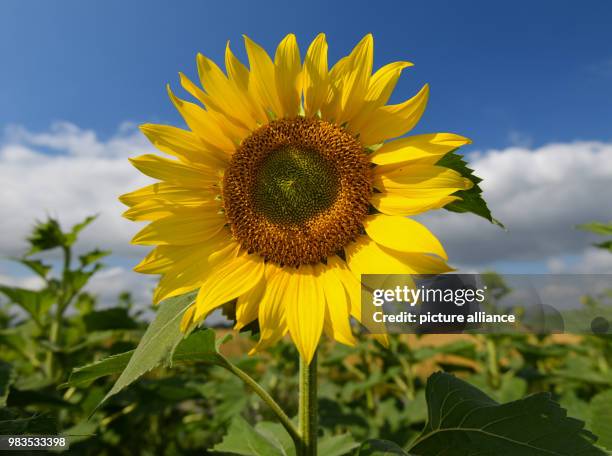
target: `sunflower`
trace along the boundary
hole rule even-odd
[[[310,362],[323,332],[340,343],[355,344],[349,317],[361,320],[360,281],[361,274],[435,274],[450,271],[443,246],[426,227],[407,217],[442,207],[459,198],[453,194],[474,184],[452,169],[435,165],[444,155],[470,141],[450,132],[404,136],[419,121],[428,100],[428,85],[402,104],[387,104],[402,70],[412,65],[408,62],[393,62],[373,72],[373,37],[367,35],[329,70],[325,34],[318,35],[310,45],[302,63],[295,35],[289,34],[279,44],[273,61],[264,49],[245,36],[249,68],[239,61],[227,44],[225,55],[225,72],[206,56],[196,56],[201,87],[180,73],[181,85],[199,104],[177,98],[168,86],[168,94],[189,130],[163,125],[144,124],[141,129],[155,147],[173,158],[147,154],[130,160],[135,167],[158,182],[120,197],[129,208],[124,215],[130,220],[151,222],[132,239],[135,244],[156,246],[135,268],[137,272],[162,275],[153,297],[155,302],[197,290],[195,301],[184,314],[182,328],[188,330],[203,320],[213,310],[231,301],[236,301],[236,330],[257,319],[261,335],[253,351],[263,350],[289,334],[303,357]]]

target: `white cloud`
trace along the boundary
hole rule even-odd
[[[129,240],[138,229],[137,225],[121,218],[124,207],[117,199],[119,195],[147,184],[150,180],[135,170],[128,162],[127,157],[151,151],[152,147],[146,141],[141,134],[133,129],[121,129],[116,135],[105,141],[99,139],[94,131],[81,129],[70,123],[57,123],[48,132],[32,133],[20,127],[9,127],[6,132],[6,141],[0,147],[0,180],[3,190],[3,200],[0,209],[0,250],[3,255],[19,255],[27,247],[23,239],[29,231],[35,219],[44,219],[47,214],[57,217],[66,228],[92,214],[100,214],[99,219],[82,233],[83,248],[101,247],[110,248],[119,255],[139,254],[144,250],[129,246]]]
[[[37,290],[43,287],[44,283],[44,280],[38,276],[34,275],[25,277],[20,277],[12,275],[0,273],[0,284],[7,286],[23,288],[31,290]]]
[[[547,261],[547,265],[550,272],[562,274],[564,273],[585,274],[612,274],[612,254],[606,250],[594,248],[588,248],[575,258],[568,258],[560,256],[553,256]]]
[[[595,239],[593,235],[576,230],[575,225],[593,220],[608,221],[612,215],[611,191],[612,185],[612,144],[596,142],[576,142],[564,144],[550,144],[533,150],[516,147],[473,154],[470,165],[484,181],[481,185],[486,199],[494,215],[507,226],[506,232],[478,217],[461,214],[451,214],[441,211],[420,217],[442,240],[447,247],[452,261],[468,266],[488,264],[500,261],[514,260],[527,261],[545,261],[550,258],[569,254],[586,255],[584,261],[594,260],[594,256],[603,254],[585,253],[584,249]]]
[[[441,211],[421,217],[447,247],[452,262],[473,270],[500,261],[539,261],[552,272],[610,272],[609,254],[586,248],[596,237],[573,229],[575,225],[592,220],[608,220],[611,216],[610,189],[612,181],[612,145],[595,141],[548,145],[534,149],[515,147],[472,154],[471,165],[484,180],[481,185],[494,215],[506,224],[508,231],[504,231],[475,216]],[[3,199],[0,208],[0,256],[20,255],[26,247],[24,240],[35,219],[44,219],[47,214],[55,216],[67,227],[94,213],[100,213],[99,219],[82,233],[83,249],[97,246],[113,250],[114,256],[109,263],[122,268],[108,269],[92,283],[93,290],[104,293],[108,283],[112,283],[113,294],[118,287],[149,289],[150,279],[139,276],[129,270],[147,250],[129,245],[129,240],[140,226],[122,218],[123,207],[116,197],[151,182],[129,164],[127,158],[154,150],[131,124],[123,125],[114,136],[104,140],[99,138],[94,131],[82,129],[70,123],[57,123],[46,132],[35,133],[20,127],[8,128],[0,148],[0,177]],[[577,258],[571,262],[566,259],[569,254]]]
[[[156,276],[138,274],[128,269],[121,267],[112,267],[102,270],[95,275],[88,284],[86,288],[87,291],[97,296],[103,306],[111,305],[117,302],[118,294],[124,291],[129,291],[135,303],[142,304],[147,304],[151,303],[152,293],[156,283]]]

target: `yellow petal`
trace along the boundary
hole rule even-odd
[[[378,144],[386,140],[398,137],[408,132],[417,124],[425,109],[427,103],[429,91],[429,86],[426,84],[416,96],[400,104],[394,105],[388,105],[377,109],[371,114],[363,125],[353,125],[353,128],[357,129],[360,141],[366,146]]]
[[[335,275],[338,280],[343,284],[349,301],[350,313],[353,317],[359,321],[361,321],[361,287],[360,278],[351,272],[345,261],[336,256],[327,258],[327,271],[331,274]]]
[[[371,204],[379,211],[388,215],[398,215],[407,216],[416,215],[430,210],[439,209],[454,201],[462,199],[460,197],[454,196],[447,196],[444,191],[442,195],[435,195],[426,197],[402,196],[401,190],[392,192],[374,193],[370,199]]]
[[[183,73],[179,73],[181,84],[185,90],[201,102],[206,108],[205,113],[213,124],[217,126],[226,137],[231,139],[234,144],[239,144],[241,140],[249,135],[250,131],[231,111],[228,113],[224,111],[218,101],[201,89],[186,77]],[[214,93],[215,97],[220,93]],[[221,92],[221,95],[228,95]]]
[[[185,245],[201,243],[209,239],[220,231],[226,223],[225,217],[219,213],[216,203],[192,208],[172,208],[173,215],[152,222],[136,234],[132,240],[133,244],[148,245]]]
[[[350,307],[346,291],[344,285],[335,272],[333,267],[316,265],[317,275],[319,275],[325,298],[326,303],[325,322],[327,330],[331,337],[341,343],[349,345],[355,345],[356,341],[353,336],[350,324]]]
[[[281,113],[282,109],[276,89],[275,74],[275,69],[274,64],[264,49],[244,35],[246,49],[250,65],[249,86],[249,91],[253,93],[256,99],[265,111],[269,113],[268,117],[273,118]]]
[[[229,80],[215,62],[199,53],[197,59],[197,64],[200,81],[208,96],[208,101],[235,123],[249,129],[253,129],[257,127],[256,119],[252,117],[247,101],[242,94],[240,88]],[[248,83],[248,71],[246,75]]]
[[[211,188],[219,185],[221,177],[221,172],[208,168],[164,158],[153,154],[146,154],[133,158],[129,159],[132,164],[143,173],[151,177],[174,184],[178,186],[196,188]]]
[[[261,300],[258,311],[258,321],[260,329],[260,338],[258,344],[251,350],[250,354],[264,349],[275,343],[286,334],[287,330],[285,311],[286,311],[284,298],[288,279],[288,274],[283,273],[281,268],[269,263],[266,266],[266,281],[266,287],[264,295]]]
[[[325,297],[321,288],[320,276],[315,276],[314,268],[309,265],[302,265],[298,270],[290,274],[287,282],[284,299],[286,307],[286,320],[289,332],[298,350],[307,363],[310,363],[318,345],[322,333],[325,316]]]
[[[413,65],[411,62],[399,61],[401,62],[393,62],[382,67],[370,78],[368,89],[365,99],[368,106],[380,107],[385,105],[389,99],[394,89],[401,74],[402,70]]]
[[[349,120],[358,114],[364,103],[367,92],[373,64],[373,38],[371,34],[368,34],[359,42],[350,55],[346,65],[341,86],[341,96],[338,115],[336,122],[339,124]]]
[[[301,98],[301,66],[299,48],[294,34],[288,34],[281,42],[278,47],[275,56],[275,77],[276,89],[281,105],[283,109],[279,116],[286,117],[293,117],[299,114]]]
[[[236,147],[233,141],[223,133],[221,126],[217,124],[208,112],[198,105],[180,99],[174,95],[169,86],[167,86],[168,93],[173,103],[189,127],[202,141],[213,149],[215,148],[230,154],[234,152]]]
[[[385,167],[377,167],[374,171],[374,186],[381,191],[394,192],[401,192],[403,196],[431,196],[438,195],[444,192],[448,195],[460,190],[466,190],[472,187],[473,183],[469,179],[465,178],[457,171],[441,166],[437,166],[407,163],[407,164],[389,169]]]
[[[431,134],[415,135],[388,142],[371,154],[370,158],[373,163],[384,166],[383,171],[385,169],[390,170],[407,162],[417,162],[420,164],[435,164],[441,158],[448,153],[466,144],[472,143],[469,139],[462,136],[450,133],[435,133]]]
[[[211,167],[225,167],[229,164],[229,159],[228,155],[216,150],[207,150],[205,146],[199,138],[193,132],[166,125],[145,124],[140,126],[140,129],[154,146],[161,151],[186,161],[202,164]]]
[[[418,253],[407,253],[399,252],[380,246],[375,242],[366,236],[362,236],[356,241],[348,245],[345,249],[348,264],[352,272],[357,275],[370,274],[435,274],[447,272],[453,270],[444,261],[439,258]]]
[[[225,256],[234,255],[238,251],[238,246],[227,233],[222,235],[218,234],[207,242],[199,245],[192,246],[189,252],[171,245],[172,251],[166,254],[173,259],[171,266],[165,269],[152,298],[155,304],[170,297],[181,295],[199,288],[205,280],[207,276],[223,259],[213,253],[223,252]]]
[[[226,44],[225,61],[226,69],[229,80],[234,82],[238,88],[244,91],[248,91],[249,72],[245,65],[236,57],[231,50],[229,40]]]
[[[370,117],[375,110],[385,105],[389,99],[403,69],[413,64],[407,62],[394,62],[381,68],[371,77],[363,105],[357,114],[351,120],[348,126],[348,130],[354,134],[360,133],[360,128],[369,121]]]
[[[425,253],[429,253],[437,255],[448,261],[448,257],[442,245],[439,241],[425,226],[414,220],[399,216],[390,216],[382,214],[375,214],[367,217],[363,224],[368,236],[378,244],[385,247],[402,252]]]
[[[183,72],[179,72],[179,76],[181,84],[184,89],[201,103],[208,109],[213,105],[215,105],[215,108],[219,108],[214,103],[209,95],[205,92],[188,78]]]
[[[264,124],[268,119],[265,111],[254,98],[253,95],[249,91],[249,71],[235,56],[231,50],[229,41],[228,40],[226,48],[225,60],[226,68],[229,80],[239,93],[246,104],[252,118],[253,118],[260,124]]]
[[[239,297],[236,304],[236,323],[234,327],[235,330],[239,330],[253,321],[257,318],[260,304],[265,292],[265,282],[263,279],[260,283],[244,294]]]
[[[306,116],[311,117],[317,114],[320,109],[327,98],[329,87],[328,64],[328,47],[324,33],[320,33],[313,41],[309,47],[305,57],[302,76],[303,80],[304,106]]]
[[[350,56],[345,56],[338,60],[331,69],[328,74],[328,87],[329,87],[325,101],[321,107],[321,115],[324,120],[333,121],[338,117],[341,107],[342,89]]]
[[[183,315],[180,325],[180,329],[182,333],[187,332],[188,328],[191,326],[195,312],[196,307],[193,305],[188,308],[187,309]]]
[[[247,292],[259,283],[263,276],[264,272],[264,263],[262,258],[258,255],[250,255],[242,251],[239,255],[224,262],[217,265],[202,284],[196,300],[197,309],[195,316],[196,319],[205,317],[210,312],[221,305],[238,297]]]
[[[145,274],[160,274],[170,269],[177,260],[184,257],[185,255],[194,250],[194,246],[169,246],[158,246],[149,252],[138,265],[134,267],[134,271]]]
[[[133,221],[152,221],[172,215],[170,208],[174,207],[176,205],[169,204],[159,200],[147,200],[133,206],[124,212],[122,215],[126,218]]]
[[[213,187],[206,189],[195,189],[179,186],[163,182],[150,185],[129,193],[120,196],[119,199],[122,203],[128,206],[135,206],[153,199],[162,201],[168,203],[173,203],[190,206],[197,205],[210,200],[220,193],[220,189]]]

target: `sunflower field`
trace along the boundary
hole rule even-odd
[[[192,295],[171,298],[158,308],[152,323],[149,311],[135,305],[128,293],[120,293],[113,307],[99,308],[95,297],[82,290],[89,279],[103,267],[101,261],[108,251],[97,250],[73,259],[71,254],[80,232],[93,218],[64,232],[54,219],[38,224],[30,236],[31,252],[17,260],[45,279],[46,286],[38,291],[2,286],[0,390],[0,435],[66,435],[70,441],[69,455],[187,455],[191,454],[296,455],[293,441],[257,388],[272,396],[291,419],[298,414],[298,353],[294,345],[284,340],[254,357],[245,354],[257,339],[258,325],[247,326],[237,333],[226,327],[201,327],[184,339],[178,318],[192,301]],[[440,335],[392,335],[387,348],[375,341],[362,339],[353,348],[325,339],[318,350],[318,455],[370,455],[500,454],[507,455],[605,455],[612,446],[612,338],[608,335],[579,336],[542,334],[502,336]],[[52,249],[60,251],[65,258],[64,269],[55,271],[36,256]],[[611,296],[584,296],[584,306],[594,308],[610,302]],[[486,278],[500,295],[509,291],[496,274],[490,272]],[[236,318],[231,303],[223,309],[228,319]],[[588,229],[610,230],[603,224],[588,225]]]

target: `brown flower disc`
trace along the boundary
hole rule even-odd
[[[253,132],[240,146],[233,156],[229,168],[225,171],[223,187],[223,201],[225,212],[233,234],[243,248],[279,265],[296,267],[303,264],[315,264],[340,251],[361,233],[363,219],[367,216],[372,188],[371,165],[360,142],[340,127],[325,121],[299,117],[273,121]]]

